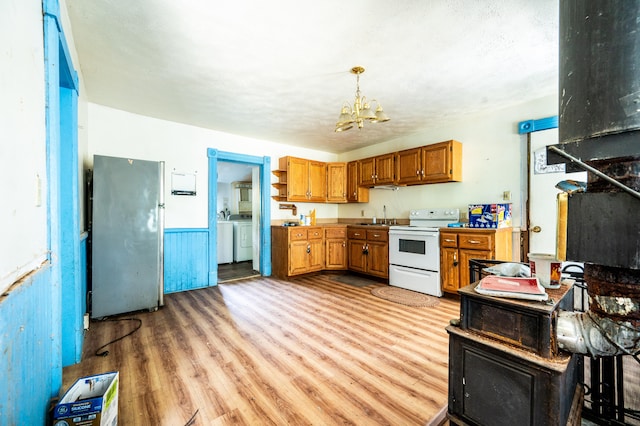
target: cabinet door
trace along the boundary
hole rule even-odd
[[[326,164],[327,163],[309,160],[308,188],[309,194],[308,201],[317,202],[327,202],[327,175]]]
[[[324,258],[323,243],[322,239],[317,239],[313,240],[309,240],[308,268],[306,272],[319,271],[324,268]]]
[[[343,270],[347,268],[346,243],[346,239],[329,239],[325,241],[325,269],[338,270]]]
[[[327,178],[327,202],[334,203],[342,203],[347,202],[347,178],[346,163],[327,163],[326,166],[327,170],[326,174]]]
[[[421,147],[402,151],[397,154],[396,161],[396,182],[399,184],[410,184],[419,183],[422,178],[422,160],[421,162],[422,152]]]
[[[470,284],[469,259],[492,259],[492,251],[479,250],[459,249],[460,266],[459,273],[459,288],[464,287]]]
[[[375,157],[363,159],[358,161],[359,169],[359,186],[370,187],[374,185],[375,181]]]
[[[389,259],[388,252],[388,243],[384,242],[372,242],[368,241],[367,244],[368,247],[367,270],[369,274],[384,278],[388,278]]]
[[[287,164],[287,197],[288,201],[308,201],[309,164],[308,160],[292,157],[288,157]]]
[[[447,142],[424,146],[423,149],[424,181],[432,183],[435,182],[448,182],[452,172],[450,164],[450,146]]]
[[[347,163],[347,202],[369,202],[369,189],[359,186],[359,166],[358,161],[354,161]]]
[[[294,275],[308,272],[309,259],[310,255],[310,246],[307,240],[300,241],[291,241],[289,248],[289,275]]]
[[[462,144],[456,141],[452,140],[422,147],[423,156],[422,157],[422,164],[424,172],[423,177],[423,183],[436,183],[443,182],[462,181]]]
[[[375,159],[375,184],[393,184],[395,177],[395,153],[391,153],[383,155],[377,156]]]
[[[366,272],[366,256],[363,252],[366,241],[362,240],[348,240],[348,269],[360,272]]]
[[[443,291],[456,293],[459,287],[459,256],[457,248],[443,247],[440,252],[441,258],[441,282]]]

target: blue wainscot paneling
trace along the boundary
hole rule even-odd
[[[164,287],[165,293],[171,293],[189,290],[208,286],[208,253],[209,233],[208,229],[165,229],[164,248]]]
[[[0,425],[45,425],[50,396],[60,391],[54,382],[54,374],[59,375],[51,366],[60,364],[60,360],[54,360],[54,352],[52,338],[52,327],[60,323],[59,319],[52,318],[53,312],[52,306],[53,294],[56,286],[52,286],[51,268],[48,263],[16,284],[4,294],[0,295],[0,369],[2,376],[0,383]]]

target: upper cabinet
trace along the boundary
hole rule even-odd
[[[462,181],[462,144],[454,140],[447,141],[349,162],[332,162],[328,163],[288,156],[279,158],[279,169],[272,172],[279,180],[271,185],[278,189],[278,195],[272,197],[277,201],[283,202],[288,201],[325,203],[369,202],[369,188],[382,185],[411,185],[456,182]]]
[[[378,185],[394,184],[395,174],[395,153],[390,153],[359,160],[359,186],[372,187]]]
[[[360,185],[359,171],[359,161],[352,161],[347,164],[347,201],[350,203],[365,203],[369,201],[369,189]]]
[[[462,180],[462,143],[453,140],[443,142],[406,150],[397,153],[396,183],[400,185],[408,185],[449,182],[457,182]]]
[[[327,201],[326,163],[317,161],[287,156],[279,159],[279,169],[273,172],[280,180],[276,183],[272,185],[278,189],[278,197],[273,197],[279,201],[292,201],[323,202]]]

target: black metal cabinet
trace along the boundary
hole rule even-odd
[[[577,388],[577,369],[578,357],[574,355],[564,355],[550,360],[479,335],[450,325],[447,329],[450,338],[449,353],[449,417],[452,422],[460,424],[502,426],[523,425],[566,425]]]

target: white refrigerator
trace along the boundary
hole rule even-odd
[[[153,311],[163,304],[164,285],[163,278],[164,200],[164,162],[94,155],[92,184],[91,259],[91,318],[101,318],[141,310]]]

